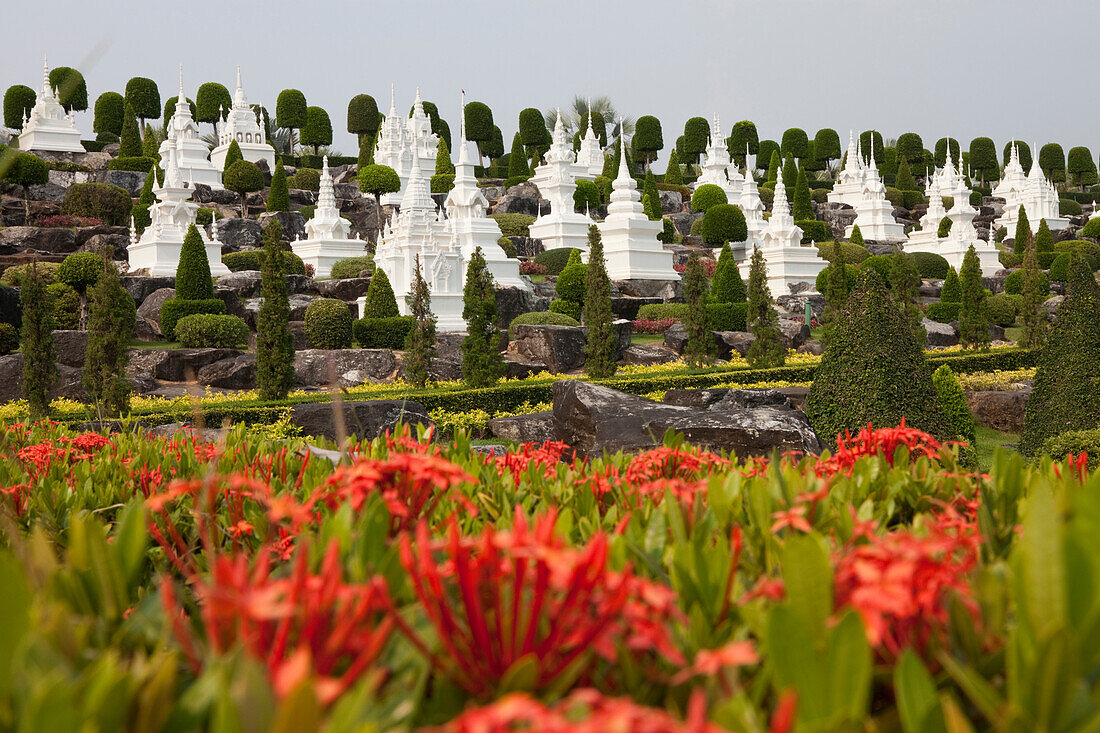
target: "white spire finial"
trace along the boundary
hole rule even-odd
[[[590,96],[586,98],[587,116],[587,123],[586,136],[588,131],[593,129],[592,126],[592,114],[593,114]]]
[[[179,66],[179,88],[178,101],[182,100],[186,101],[184,93],[183,77],[182,66],[182,62]]]
[[[43,87],[43,89],[46,94],[51,94],[51,87],[49,81],[49,73],[48,58],[44,53]]]
[[[391,112],[395,111],[395,84],[391,83]]]
[[[237,91],[243,91],[243,87],[240,66],[238,63],[237,68],[236,81]]]

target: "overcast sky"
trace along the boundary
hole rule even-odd
[[[509,146],[520,108],[568,106],[574,94],[608,95],[625,115],[655,114],[662,122],[667,153],[689,116],[721,114],[725,133],[736,119],[754,119],[762,137],[778,139],[784,129],[834,127],[846,144],[848,129],[876,128],[889,138],[910,130],[921,133],[927,148],[947,133],[967,144],[974,135],[989,135],[1001,146],[1010,137],[1100,150],[1100,75],[1096,61],[1100,6],[1096,0],[1024,2],[1020,0],[790,0],[539,2],[513,0],[309,2],[196,0],[186,2],[54,0],[13,5],[6,14],[4,42],[0,44],[0,84],[40,85],[43,52],[53,65],[72,65],[85,72],[91,102],[105,90],[122,91],[129,76],[150,76],[159,83],[162,101],[176,93],[178,64],[184,63],[185,90],[192,98],[199,84],[214,79],[233,89],[236,63],[241,65],[247,96],[272,108],[279,90],[295,86],[332,116],[336,149],[354,156],[355,144],[345,131],[347,102],[355,93],[371,93],[388,110],[390,83],[396,83],[398,109],[408,109],[418,84],[425,99],[435,101],[457,137],[459,89],[490,106]],[[77,118],[85,137],[91,137],[91,110]]]

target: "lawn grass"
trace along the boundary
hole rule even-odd
[[[664,343],[664,334],[632,334],[631,339],[631,344],[633,345],[657,343]]]
[[[147,341],[132,340],[128,343],[130,348],[141,349],[163,349],[167,350],[183,348],[179,342],[155,341],[151,342]]]
[[[979,470],[988,471],[992,465],[993,454],[998,447],[1009,446],[1014,450],[1019,440],[1019,435],[1014,433],[1002,432],[989,428],[978,426],[976,432],[975,448],[978,454]]]

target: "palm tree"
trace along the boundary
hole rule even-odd
[[[619,114],[609,97],[602,96],[591,99],[591,108],[603,117],[607,131],[607,147],[613,147],[618,144],[619,137],[622,131],[629,137],[633,132],[633,118],[623,116],[622,123],[623,131],[619,130]],[[563,123],[566,133],[570,137],[579,132],[583,134],[589,111],[589,98],[574,96],[572,104],[562,110]],[[546,125],[552,132],[557,122],[558,108],[551,108],[544,113]]]

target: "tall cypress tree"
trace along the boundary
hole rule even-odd
[[[774,150],[772,153],[766,175],[766,182],[773,183],[777,181],[780,174],[782,163],[778,150]]]
[[[683,323],[688,337],[683,356],[688,365],[700,367],[710,363],[713,359],[713,345],[711,339],[709,322],[706,306],[708,295],[708,284],[698,251],[693,252],[688,261],[684,275],[684,297],[688,307]]]
[[[496,327],[497,311],[493,278],[487,267],[481,248],[477,247],[467,267],[467,276],[464,288],[464,300],[463,317],[467,325],[467,335],[462,344],[462,371],[464,380],[473,387],[487,387],[497,383],[504,370],[503,361],[497,348],[498,332]]]
[[[892,265],[889,278],[891,291],[902,313],[906,316],[916,341],[923,346],[927,343],[927,333],[922,324],[923,312],[919,305],[919,292],[922,280],[912,257],[899,250],[892,255]]]
[[[49,409],[49,395],[58,377],[52,333],[54,326],[52,307],[45,280],[37,265],[37,261],[32,261],[30,270],[24,278],[20,290],[20,301],[22,316],[21,351],[24,359],[22,385],[22,394],[27,401],[31,418],[38,419],[47,418]]]
[[[667,184],[682,185],[683,181],[677,151],[674,149],[670,152],[668,164],[663,182]]]
[[[803,170],[799,170],[794,191],[792,216],[796,221],[801,220],[811,220],[816,218],[813,209],[811,201],[811,194],[806,175]]]
[[[760,249],[754,246],[750,267],[750,275],[748,289],[748,310],[747,317],[754,339],[747,354],[748,361],[755,368],[771,368],[785,365],[786,348],[782,340],[782,333],[779,328],[778,315],[767,282],[766,264]]]
[[[741,278],[729,242],[725,242],[720,252],[714,274],[711,291],[711,299],[717,303],[738,303],[745,302],[747,294],[744,282]]]
[[[425,387],[429,381],[431,363],[435,353],[436,333],[436,318],[430,308],[430,291],[422,273],[420,260],[418,252],[415,256],[415,265],[414,278],[411,291],[405,298],[413,321],[413,327],[407,335],[405,345],[404,376],[406,381],[416,387],[421,388]]]
[[[142,143],[142,155],[148,157],[159,160],[159,144],[152,126],[150,123],[146,123]]]
[[[400,313],[396,301],[395,295],[387,275],[381,268],[376,266],[373,271],[366,295],[362,317],[367,318],[387,318],[398,317]]]
[[[290,310],[285,272],[285,249],[282,241],[283,229],[278,220],[274,220],[263,230],[264,257],[261,272],[261,293],[262,301],[258,317],[256,348],[256,369],[257,387],[263,400],[285,399],[293,383],[294,346],[293,337],[288,328]]]
[[[645,203],[644,210],[650,220],[655,221],[659,221],[663,218],[663,214],[655,177],[650,169],[646,174],[643,189],[643,202]]]
[[[962,299],[959,315],[959,341],[967,348],[987,348],[990,342],[988,318],[986,311],[986,292],[982,284],[980,264],[975,248],[972,244],[965,255],[959,276],[962,293]]]
[[[508,178],[529,177],[531,172],[527,162],[526,155],[519,133],[517,132],[514,137],[513,142],[508,161]]]
[[[787,155],[782,167],[782,176],[784,185],[788,190],[792,190],[796,187],[798,170],[793,157],[791,155]]]
[[[1039,225],[1034,237],[1035,250],[1038,257],[1045,254],[1049,255],[1054,252],[1053,236],[1045,219],[1040,219]],[[1050,259],[1053,259],[1052,254]]]
[[[445,139],[441,137],[437,146],[437,150],[436,163],[434,172],[436,175],[455,174],[455,167],[451,159],[450,152]]]
[[[1031,239],[1032,233],[1024,206],[1020,205],[1018,212],[1018,219],[1014,235],[1013,252],[1022,255],[1027,249],[1028,243]]]
[[[135,112],[130,102],[125,102],[123,124],[120,139],[119,157],[140,157],[143,153],[142,141]]]
[[[290,212],[289,194],[286,171],[281,156],[277,162],[275,170],[272,176],[267,202],[267,212]]]
[[[1047,312],[1043,305],[1048,291],[1046,279],[1040,269],[1037,256],[1038,250],[1036,243],[1030,242],[1024,254],[1021,317],[1023,333],[1019,341],[1020,346],[1027,348],[1036,348],[1042,344],[1047,325]]]
[[[132,297],[121,285],[118,272],[108,250],[103,253],[104,271],[88,291],[89,311],[87,327],[88,338],[81,386],[94,403],[100,421],[111,415],[123,415],[128,411],[131,386],[123,374],[129,360],[129,342],[135,323],[136,305]]]
[[[583,320],[586,332],[585,355],[585,373],[592,378],[604,378],[612,376],[616,372],[615,354],[617,343],[617,335],[612,324],[610,282],[606,269],[602,240],[597,226],[593,224],[588,229],[589,253],[586,275],[586,287],[583,305]]]
[[[847,302],[849,294],[849,287],[843,250],[839,242],[834,241],[831,261],[827,269],[826,284],[824,295],[826,303],[822,318],[823,332],[823,340],[828,344],[836,328],[836,323],[840,317]]]
[[[176,298],[187,300],[202,300],[214,298],[214,286],[209,262],[204,244],[196,225],[191,224],[182,244],[176,275]]]

